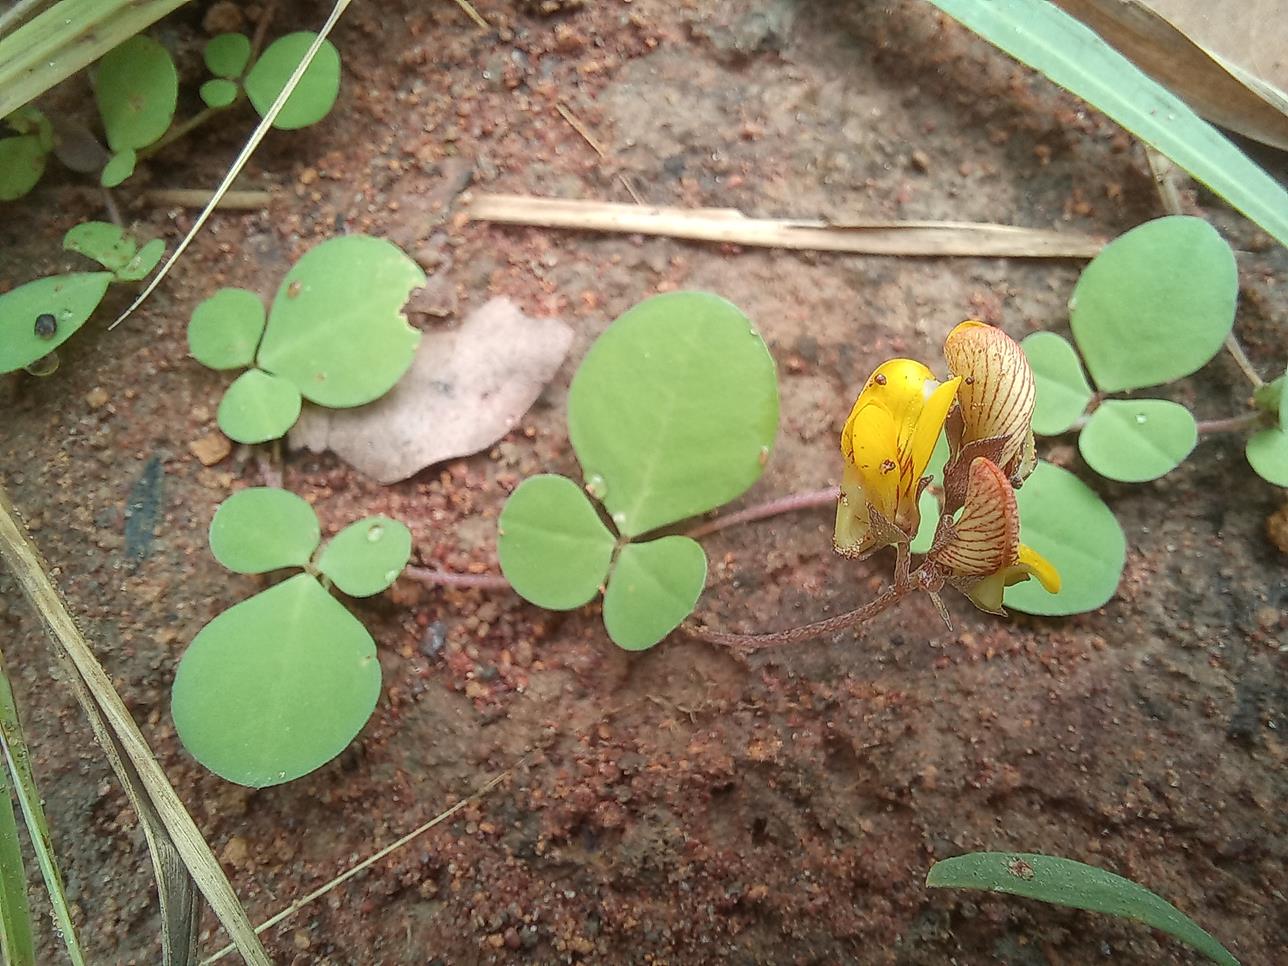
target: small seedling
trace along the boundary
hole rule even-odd
[[[95,80],[95,96],[112,156],[100,178],[105,188],[118,185],[133,173],[138,151],[156,142],[166,133],[174,119],[178,96],[178,72],[168,51],[156,41],[145,35],[138,35],[117,46],[100,60]]]
[[[743,313],[724,299],[706,293],[686,292],[654,296],[621,315],[594,343],[573,379],[567,404],[570,438],[584,472],[584,489],[565,477],[544,474],[524,481],[508,500],[498,522],[498,551],[503,571],[521,597],[556,611],[577,608],[604,592],[603,617],[609,637],[624,650],[643,650],[659,642],[691,613],[706,583],[706,557],[698,542],[682,535],[654,535],[660,529],[715,508],[741,495],[761,476],[779,424],[775,365],[761,337]]]
[[[963,855],[936,862],[930,869],[926,881],[927,887],[967,889],[1009,894],[1039,900],[1050,904],[1103,913],[1139,922],[1165,933],[1192,947],[1222,966],[1239,966],[1238,960],[1196,923],[1158,895],[1127,879],[1110,872],[1069,859],[1032,853],[982,852]]]
[[[1176,468],[1196,448],[1200,427],[1188,410],[1174,402],[1156,399],[1113,399],[1104,395],[1166,384],[1197,371],[1219,352],[1232,330],[1238,287],[1236,263],[1228,244],[1204,220],[1185,216],[1169,216],[1140,225],[1109,244],[1083,271],[1070,301],[1070,320],[1077,349],[1055,333],[1039,332],[1027,337],[1022,344],[1036,375],[1038,396],[1033,429],[1044,436],[1079,430],[1078,447],[1088,465],[1106,478],[1135,483],[1157,479]],[[1250,437],[1248,460],[1265,479],[1284,485],[1288,477],[1288,440],[1279,429],[1268,428]],[[1277,419],[1278,399],[1258,398],[1257,405]],[[1093,390],[1079,361],[1079,349],[1098,391]],[[1273,453],[1283,452],[1277,473]]]
[[[14,200],[28,193],[35,185],[43,174],[48,156],[54,146],[53,128],[45,115],[33,106],[21,108],[3,120],[4,126],[14,133],[0,139],[0,201]]]
[[[108,271],[71,273],[34,280],[0,295],[0,374],[26,368],[41,376],[53,372],[57,365],[54,351],[84,325],[101,301],[111,283],[139,281],[152,271],[164,251],[164,242],[156,238],[141,247],[119,227],[105,223],[91,222],[76,226],[64,237],[64,247],[99,262]]]
[[[218,424],[227,437],[242,443],[258,443],[282,437],[298,419],[303,399],[332,408],[360,406],[384,395],[411,366],[421,334],[409,325],[401,311],[411,290],[424,284],[426,278],[415,262],[389,242],[368,236],[352,235],[326,241],[306,253],[286,275],[267,314],[258,295],[243,289],[224,288],[196,307],[188,327],[189,352],[200,362],[213,369],[248,369],[230,385],[217,411]]]
[[[218,615],[198,633],[180,662],[173,685],[172,710],[180,740],[200,763],[227,780],[257,788],[286,782],[311,772],[339,754],[369,720],[379,695],[381,674],[373,639],[364,626],[326,589],[331,583],[352,597],[376,595],[391,585],[410,559],[411,534],[403,523],[381,516],[364,518],[341,530],[319,553],[320,527],[312,507],[300,497],[282,489],[262,487],[239,491],[219,506],[210,528],[210,547],[217,560],[235,573],[258,574],[295,567],[304,570]]]

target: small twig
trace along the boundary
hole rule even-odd
[[[839,496],[838,488],[834,486],[818,490],[804,491],[782,497],[704,522],[686,531],[684,535],[696,539],[714,533],[731,526],[754,521],[793,511],[834,505]]]
[[[1207,435],[1231,432],[1239,432],[1269,422],[1269,415],[1260,411],[1255,411],[1226,418],[1196,422],[1197,430],[1200,435]]]
[[[255,32],[252,38],[250,55],[247,60],[247,68],[254,64],[263,48],[266,40],[268,29],[274,16],[278,0],[270,0],[264,6],[256,26]]]
[[[601,160],[608,160],[608,155],[604,148],[595,140],[582,122],[562,103],[556,102],[556,110],[596,153]],[[642,205],[643,201],[631,182],[623,173],[618,172],[616,176],[619,182],[637,205]]]
[[[836,633],[873,618],[918,589],[925,589],[919,571],[905,587],[892,586],[865,605],[840,615],[782,631],[758,634],[737,634],[714,631],[687,621],[681,629],[693,637],[707,642],[729,647],[744,653],[749,653],[769,647],[793,644]]]
[[[213,192],[207,189],[174,188],[149,190],[142,196],[145,204],[162,207],[179,207],[202,208],[210,202]],[[264,190],[236,190],[226,192],[214,207],[225,210],[258,210],[268,207],[272,199],[271,193]]]
[[[403,572],[404,576],[429,586],[447,586],[463,588],[490,590],[509,590],[512,586],[504,576],[492,574],[464,574],[407,565]]]
[[[487,20],[483,18],[468,0],[455,0],[456,3],[481,29],[489,31],[492,29]]]

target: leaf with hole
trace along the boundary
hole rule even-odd
[[[222,431],[232,440],[247,444],[260,443],[283,436],[297,420],[301,409],[301,396],[296,387],[288,380],[257,369],[250,369],[237,378],[226,390],[217,412],[217,421]]]
[[[58,275],[27,282],[0,296],[0,373],[22,369],[36,362],[57,348],[84,325],[102,299],[113,276],[109,271]]]
[[[179,738],[201,764],[230,781],[255,788],[279,784],[309,773],[340,754],[370,718],[380,692],[381,674],[373,639],[364,627],[309,574],[299,574],[221,613],[198,633],[179,664],[172,691],[172,712]]]
[[[1032,853],[978,852],[949,858],[935,863],[927,874],[926,885],[932,888],[958,888],[1016,895],[1057,905],[1107,914],[1142,923],[1180,940],[1223,966],[1239,966],[1238,961],[1221,944],[1189,918],[1159,896],[1132,881],[1105,870],[1069,859]]]
[[[1006,589],[1004,601],[1006,607],[1035,615],[1060,616],[1094,610],[1108,601],[1116,591],[1125,564],[1126,544],[1124,533],[1110,510],[1091,489],[1073,474],[1046,461],[1039,461],[1033,473],[1016,493],[1021,522],[1021,540],[1047,559],[1060,573],[1062,585],[1058,594],[1049,594],[1032,578]]]
[[[1237,266],[1229,245],[1202,219],[1186,216],[1168,216],[1138,226],[1107,245],[1083,270],[1070,301],[1072,332],[1095,384],[1108,393],[1167,383],[1193,373],[1219,352],[1232,327],[1238,288]]]
[[[410,367],[421,334],[409,325],[401,311],[412,289],[424,285],[425,277],[417,264],[390,242],[368,236],[352,235],[328,240],[308,251],[285,276],[271,307],[267,327],[258,354],[259,366],[294,383],[304,397],[317,404],[340,408],[365,404],[385,394]]]
[[[721,297],[701,292],[678,292],[651,297],[622,314],[593,344],[573,379],[568,401],[570,438],[583,467],[588,491],[603,501],[621,532],[630,537],[705,512],[741,495],[759,478],[770,453],[778,426],[778,395],[774,363],[762,338],[742,312]]]
[[[63,244],[65,250],[76,252],[94,260],[113,273],[117,273],[128,265],[137,252],[137,244],[121,227],[107,222],[92,221],[75,225],[64,235]]]
[[[212,369],[221,370],[252,366],[265,326],[266,315],[262,300],[253,292],[238,288],[223,288],[199,304],[194,310],[188,328],[189,351],[198,362]]]
[[[282,130],[293,130],[313,124],[325,117],[337,98],[340,81],[340,56],[330,40],[324,41],[275,120],[273,127]],[[265,50],[245,77],[244,84],[248,97],[261,116],[266,114],[313,43],[316,34],[308,32],[297,32],[279,38]]]
[[[1069,430],[1083,414],[1093,395],[1075,350],[1063,337],[1051,332],[1035,332],[1025,338],[1020,344],[1032,368],[1036,385],[1036,396],[1032,427],[1035,434],[1047,436],[1059,435]]]
[[[701,546],[691,538],[677,535],[641,543],[628,544],[621,548],[609,579],[603,602],[603,620],[610,638],[622,649],[637,651],[652,647],[674,630],[694,609],[704,587],[707,569],[707,559]]]
[[[1122,482],[1145,482],[1159,478],[1177,467],[1194,449],[1198,437],[1196,423],[1188,409],[1171,401],[1144,399],[1140,400],[1106,400],[1092,413],[1078,438],[1080,452],[1091,468],[1105,477]]]
[[[502,572],[520,596],[533,603],[552,610],[569,610],[586,604],[596,597],[608,574],[616,540],[588,498],[574,482],[562,476],[545,474],[525,479],[506,502],[498,522],[498,554]]]
[[[223,566],[237,573],[258,574],[293,566],[306,567],[320,542],[320,528],[316,514],[309,503],[294,493],[276,487],[254,487],[237,491],[220,505],[211,522],[209,540],[212,553]]]
[[[219,109],[230,106],[236,99],[239,90],[237,84],[232,81],[218,78],[205,81],[199,88],[199,94],[203,102],[210,108]]]
[[[115,273],[117,280],[123,282],[138,281],[143,279],[155,268],[165,251],[165,243],[163,239],[157,238],[146,242],[124,267]]]
[[[1260,430],[1249,437],[1246,445],[1245,456],[1256,473],[1268,482],[1281,487],[1288,487],[1288,431],[1277,426]]]
[[[100,175],[100,182],[103,187],[110,188],[117,186],[129,178],[134,172],[137,161],[137,155],[134,149],[125,149],[111,156]]]
[[[245,70],[251,56],[251,41],[246,35],[234,32],[219,34],[208,41],[203,52],[204,63],[209,71],[217,78],[235,80],[240,77]]]
[[[402,522],[381,516],[373,516],[353,522],[333,537],[322,551],[318,561],[318,570],[327,577],[344,593],[357,597],[368,597],[379,593],[392,585],[409,561],[412,547],[411,532]]]
[[[143,148],[158,140],[168,129],[173,119],[177,103],[178,75],[170,54],[161,44],[144,35],[136,35],[113,49],[100,60],[95,81],[95,94],[110,148],[117,153]]]

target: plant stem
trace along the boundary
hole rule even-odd
[[[1229,432],[1236,432],[1253,427],[1266,422],[1267,414],[1255,411],[1226,418],[1196,422],[1197,428],[1200,435],[1205,435]]]
[[[914,591],[924,587],[917,574],[914,579],[904,586],[891,586],[865,605],[840,615],[782,631],[759,634],[734,634],[715,631],[690,623],[682,624],[682,629],[691,636],[707,642],[725,646],[747,653],[774,646],[792,644],[835,633],[871,619],[900,601]]]
[[[409,565],[403,570],[403,575],[428,586],[446,586],[490,590],[511,590],[511,584],[504,576],[491,574],[463,574],[429,568],[418,567]]]
[[[803,491],[769,501],[701,523],[685,532],[685,536],[696,539],[735,525],[767,518],[783,513],[835,504],[839,494],[838,488],[833,486],[817,490]]]
[[[1254,388],[1259,388],[1265,383],[1256,371],[1243,348],[1231,332],[1225,339],[1225,347],[1232,357],[1237,365]]]
[[[243,98],[239,90],[238,97],[229,105],[219,108],[207,107],[179,125],[173,127],[164,135],[160,139],[137,152],[137,161],[142,161],[153,156],[161,150],[190,133],[207,122],[216,115],[228,110],[237,104]]]

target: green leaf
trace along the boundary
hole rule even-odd
[[[237,491],[220,505],[211,522],[209,540],[213,555],[223,566],[237,573],[258,574],[293,566],[303,567],[308,564],[320,541],[320,529],[317,517],[311,505],[296,494],[276,487],[254,487]]]
[[[1046,75],[1049,79],[1093,105],[1135,135],[1161,152],[1283,243],[1288,245],[1288,193],[1217,131],[1194,113],[1185,103],[1144,74],[1089,29],[1045,0],[931,0],[935,5],[1007,53]]]
[[[0,373],[14,371],[30,365],[53,351],[84,325],[102,299],[113,276],[107,272],[59,274],[28,282],[0,296]],[[52,321],[43,316],[54,316]]]
[[[92,221],[75,225],[64,235],[63,246],[65,250],[76,252],[96,261],[111,272],[117,273],[127,265],[137,252],[137,245],[120,226],[105,222]]]
[[[27,105],[15,111],[4,119],[5,125],[18,135],[34,135],[44,151],[49,152],[54,148],[54,136],[52,124],[43,112],[31,105]]]
[[[778,396],[774,363],[763,341],[744,314],[728,301],[705,292],[677,292],[651,297],[624,313],[593,344],[572,381],[568,403],[570,436],[585,473],[588,491],[605,503],[621,533],[631,537],[707,511],[741,495],[760,477],[772,446],[778,425]]]
[[[1245,453],[1248,461],[1256,473],[1268,482],[1281,487],[1288,487],[1288,432],[1281,428],[1267,428],[1254,433],[1247,441]]]
[[[910,543],[911,553],[922,554],[928,553],[933,544],[933,539],[939,523],[940,511],[940,502],[928,486],[921,494],[919,498],[920,521],[917,532]]]
[[[203,58],[207,69],[218,78],[234,80],[240,77],[248,64],[251,52],[251,41],[246,35],[238,33],[223,33],[212,38],[204,47]]]
[[[325,117],[337,98],[340,81],[340,56],[331,41],[324,41],[293,93],[289,97],[272,126],[278,129],[293,130],[313,124]],[[262,116],[266,114],[307,52],[316,37],[312,32],[298,32],[281,37],[268,47],[247,74],[244,82],[246,91],[254,107]]]
[[[299,574],[221,613],[199,632],[178,666],[172,691],[172,710],[177,732],[186,749],[202,764],[225,779],[253,788],[289,782],[318,768],[342,752],[369,719],[379,696],[381,675],[373,640],[364,627],[309,574]]]
[[[1255,388],[1253,394],[1253,402],[1256,407],[1264,412],[1273,414],[1281,427],[1288,428],[1288,373],[1270,381]]]
[[[1176,938],[1224,966],[1239,966],[1238,961],[1219,943],[1192,920],[1156,894],[1129,880],[1110,872],[1069,859],[1030,853],[980,852],[945,859],[934,864],[927,875],[926,886],[934,888],[959,888],[1010,894],[1043,901],[1051,904],[1102,913],[1140,922]]]
[[[189,351],[198,362],[210,368],[220,370],[247,367],[253,365],[256,352],[265,327],[266,313],[262,302],[256,293],[240,288],[223,288],[199,304],[194,310],[188,328]]]
[[[125,149],[112,156],[104,167],[100,175],[100,182],[102,186],[107,188],[116,187],[131,176],[134,172],[137,161],[137,153],[132,149]]]
[[[1079,449],[1089,466],[1102,475],[1121,482],[1143,482],[1159,478],[1177,467],[1196,446],[1198,435],[1194,418],[1186,408],[1170,401],[1144,399],[1140,400],[1106,400],[1093,412],[1078,439]]]
[[[527,478],[508,499],[498,520],[498,554],[502,572],[520,596],[533,603],[552,610],[569,610],[587,603],[597,595],[608,573],[616,540],[582,490],[567,477],[545,474]]]
[[[95,86],[95,94],[110,148],[115,152],[140,149],[159,139],[169,128],[177,106],[178,74],[169,53],[161,44],[143,34],[127,40],[105,55],[99,64]]]
[[[1117,392],[1165,383],[1193,373],[1219,352],[1233,325],[1238,287],[1237,267],[1230,246],[1202,219],[1186,216],[1168,216],[1138,226],[1107,245],[1085,268],[1070,299],[1072,332],[1096,384],[1105,392]]]
[[[353,235],[328,240],[306,253],[287,274],[273,302],[266,331],[257,357],[260,367],[292,381],[307,400],[331,407],[350,407],[365,404],[385,394],[409,368],[421,337],[400,312],[411,290],[424,284],[426,278],[415,262],[389,242],[369,236]]]
[[[350,524],[329,541],[318,560],[318,569],[343,592],[355,597],[368,597],[379,593],[392,585],[409,561],[412,547],[412,538],[409,529],[401,522],[382,516],[371,516]]]
[[[1004,606],[1035,615],[1060,616],[1094,610],[1108,601],[1115,593],[1125,564],[1126,540],[1120,525],[1099,497],[1072,473],[1041,460],[1017,494],[1022,540],[1050,561],[1060,573],[1062,585],[1058,594],[1049,594],[1033,579],[1006,588]]]
[[[1036,402],[1032,423],[1035,434],[1047,436],[1059,435],[1071,429],[1084,412],[1093,395],[1074,348],[1062,337],[1052,332],[1034,332],[1020,343],[1033,371],[1036,384]]]
[[[622,547],[608,582],[603,605],[603,620],[610,638],[621,648],[634,651],[650,648],[663,639],[692,613],[704,588],[707,569],[706,556],[700,545],[690,538],[676,535]]]
[[[221,429],[229,438],[242,443],[259,443],[282,437],[297,421],[301,408],[301,394],[290,381],[256,369],[250,369],[237,378],[227,389],[217,411],[217,420]]]
[[[208,107],[217,109],[227,107],[235,101],[239,90],[237,84],[231,81],[220,78],[205,81],[199,89],[200,97]]]
[[[8,782],[3,768],[0,768],[0,951],[7,966],[33,966],[36,962],[31,914],[26,893],[26,876],[17,824]]]
[[[0,201],[11,201],[26,195],[38,182],[44,171],[49,152],[34,134],[0,139]]]
[[[123,282],[143,280],[154,269],[165,251],[165,243],[163,239],[158,238],[147,241],[123,268],[116,272],[116,279]]]

